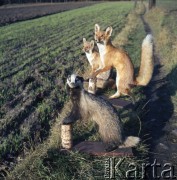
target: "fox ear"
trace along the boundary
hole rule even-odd
[[[86,38],[83,38],[83,43],[85,43],[86,42]]]
[[[91,47],[94,48],[94,41],[92,39],[91,43]]]
[[[95,24],[95,32],[99,32],[100,30],[100,26],[97,24]]]
[[[111,36],[112,32],[112,27],[108,27],[106,30],[106,34],[109,36]]]

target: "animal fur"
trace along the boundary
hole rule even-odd
[[[136,78],[135,84],[137,85],[146,86],[150,81],[152,77],[154,67],[153,54],[153,46],[152,35],[150,34],[148,34],[143,41],[142,46],[141,59],[141,63],[139,73],[137,77]]]
[[[131,88],[136,85],[146,86],[149,82],[151,79],[154,65],[153,64],[153,48],[152,35],[147,35],[144,40],[142,44],[142,48],[141,63],[139,74],[137,78],[134,77],[134,68],[131,60],[129,56],[123,49],[117,48],[113,45],[111,41],[112,27],[108,27],[105,32],[100,30],[100,27],[97,23],[95,26],[95,38],[99,50],[100,56],[102,63],[102,68],[97,69],[95,73],[92,74],[91,78],[95,78],[99,73],[102,73],[112,68],[113,66],[116,70],[117,74],[116,80],[117,92],[109,98],[116,98],[123,94],[124,95],[130,95],[131,97]]]
[[[89,41],[86,40],[86,38],[83,38],[83,50],[85,53],[88,61],[92,69],[91,74],[92,74],[98,70],[98,69],[102,68],[102,63],[101,61],[99,52],[95,49],[94,45],[94,41],[93,40],[89,42]],[[109,78],[111,73],[111,70],[108,70],[108,71],[101,73],[96,76],[97,80],[98,81],[94,81],[96,82],[96,86],[100,88],[104,88],[107,85],[113,86],[114,82],[115,81],[111,80],[108,81]]]
[[[65,124],[69,124],[74,122],[79,119],[84,120],[88,120],[90,119],[96,123],[99,127],[99,132],[104,143],[105,143],[109,146],[113,147],[114,146],[122,148],[123,147],[133,147],[137,145],[139,143],[140,139],[138,137],[128,136],[130,137],[125,137],[122,130],[122,126],[118,115],[117,112],[113,106],[107,101],[100,97],[98,97],[87,92],[83,89],[83,78],[73,74],[67,78],[67,90],[70,96],[72,104],[72,106],[70,114],[64,119],[62,123]]]
[[[83,50],[85,53],[90,65],[91,65],[92,71],[91,73],[93,73],[98,69],[102,67],[102,62],[101,62],[99,53],[95,50],[94,46],[94,42],[93,40],[90,42],[85,40],[87,39],[83,38]]]

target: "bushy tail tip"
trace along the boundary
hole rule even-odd
[[[134,147],[138,145],[140,141],[140,138],[139,137],[129,136],[125,139],[125,140],[123,144],[118,147],[121,148],[127,148]]]
[[[142,48],[141,59],[141,63],[139,72],[135,82],[136,85],[145,86],[149,83],[152,77],[153,73],[154,66],[153,53],[153,36],[150,34],[148,34],[144,39],[142,43]]]
[[[145,46],[153,43],[153,38],[152,34],[148,34],[144,39],[142,43],[142,46]]]

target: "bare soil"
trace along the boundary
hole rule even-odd
[[[41,3],[30,4],[12,5],[8,5],[0,7],[0,26],[12,23],[19,21],[27,20],[36,18],[41,17],[47,15],[58,13],[65,11],[92,5],[97,3],[96,2],[92,2],[86,1],[88,2],[76,2],[58,3],[45,3],[39,4]]]

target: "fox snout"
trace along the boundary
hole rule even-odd
[[[83,48],[83,52],[88,53],[89,53],[89,49],[87,49]]]
[[[95,42],[98,43],[100,42],[100,40],[96,38],[95,37]]]
[[[105,45],[104,44],[104,40],[103,35],[101,36],[95,35],[95,42],[101,44]]]
[[[95,36],[95,41],[96,43],[100,43],[101,39],[99,37]]]
[[[102,42],[98,39],[94,41],[97,43],[101,43]]]
[[[102,39],[97,39],[94,41],[98,44],[103,44],[104,46],[104,41],[100,40]]]
[[[85,52],[85,49],[83,47],[82,51]]]

